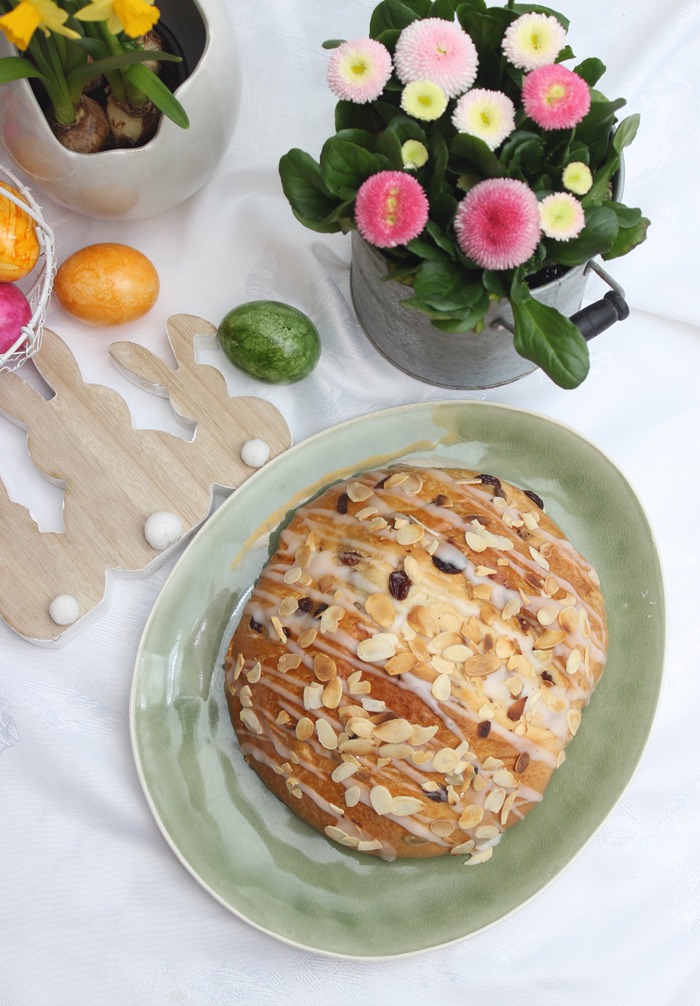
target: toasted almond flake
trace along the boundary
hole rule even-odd
[[[412,734],[413,728],[409,721],[403,718],[395,718],[378,725],[374,729],[376,737],[383,743],[403,743],[407,741]]]
[[[549,650],[554,648],[566,638],[566,632],[562,630],[546,629],[537,639],[534,644],[534,650]]]
[[[352,696],[360,696],[369,695],[371,691],[371,682],[368,680],[360,680],[357,684],[350,686],[349,691]]]
[[[345,725],[348,734],[366,738],[370,738],[374,736],[374,724],[367,718],[354,717],[348,720]]]
[[[321,746],[328,750],[335,750],[338,746],[338,736],[330,723],[324,719],[318,719],[316,722],[316,733]]]
[[[384,712],[386,709],[386,703],[382,700],[369,697],[363,697],[361,700],[362,706],[367,712],[374,713]]]
[[[369,663],[377,662],[391,658],[395,655],[398,642],[398,636],[393,633],[378,633],[360,641],[357,646],[357,655],[359,659]]]
[[[465,534],[465,539],[468,546],[474,551],[478,553],[485,551],[488,547],[485,537],[481,534],[474,531],[467,531]]]
[[[450,849],[450,854],[455,855],[468,854],[474,849],[475,843],[473,839],[470,839]]]
[[[410,758],[413,752],[412,746],[406,744],[388,743],[382,745],[379,749],[379,753],[380,757],[389,759],[389,760]]]
[[[394,488],[401,485],[407,481],[409,477],[409,472],[396,472],[389,476],[384,483],[384,488]]]
[[[487,771],[495,771],[504,767],[504,762],[500,759],[492,756],[488,756],[483,762],[483,769]]]
[[[298,654],[287,653],[282,655],[281,655],[277,662],[277,670],[281,673],[286,673],[290,670],[299,667],[301,660],[301,656]]]
[[[465,661],[463,665],[463,672],[470,677],[485,677],[492,673],[502,666],[502,661],[494,654],[476,654]]]
[[[591,628],[588,613],[586,609],[582,608],[579,615],[579,625],[582,636],[587,639],[591,634]]]
[[[484,808],[497,814],[502,808],[506,795],[505,791],[501,788],[497,788],[490,791],[486,796],[484,800]]]
[[[592,583],[596,586],[600,586],[600,579],[598,574],[595,568],[591,567],[589,573]]]
[[[345,810],[336,804],[329,802],[329,807],[333,813],[341,817],[344,816]]]
[[[543,626],[549,626],[557,620],[559,609],[553,605],[547,605],[540,608],[537,612],[537,621]]]
[[[331,633],[336,631],[340,622],[345,614],[344,608],[337,604],[332,604],[321,613],[320,630],[323,633]]]
[[[406,651],[402,651],[389,659],[385,665],[384,669],[389,675],[394,676],[410,671],[416,665],[416,657],[410,652]]]
[[[529,552],[534,561],[542,568],[549,571],[549,565],[545,557],[541,554],[541,550],[536,549],[532,546],[529,546]]]
[[[438,730],[438,725],[432,725],[425,726],[419,725],[413,725],[411,731],[408,741],[412,746],[420,746],[428,743],[436,734]]]
[[[400,795],[393,798],[391,806],[391,814],[398,817],[409,816],[418,813],[423,810],[425,805],[420,799],[404,795]]]
[[[396,614],[393,603],[388,595],[383,593],[375,593],[368,596],[365,602],[365,610],[381,627],[388,628],[393,624]]]
[[[336,709],[339,705],[342,699],[343,693],[343,689],[342,680],[338,677],[332,679],[323,689],[322,696],[322,705],[327,709]]]
[[[476,829],[475,835],[478,840],[489,840],[498,836],[501,832],[497,826],[493,825],[482,825]]]
[[[416,605],[408,612],[407,621],[411,628],[422,635],[432,637],[439,633],[439,625],[436,617],[430,609],[423,605]]]
[[[422,749],[418,750],[415,750],[412,755],[411,760],[415,765],[421,766],[426,764],[432,760],[433,752],[428,749]]]
[[[336,677],[337,673],[337,667],[334,660],[328,655],[324,653],[317,653],[314,657],[313,666],[314,674],[317,679],[322,682],[327,682]]]
[[[421,540],[424,534],[424,529],[419,523],[410,523],[398,529],[396,538],[397,542],[402,545],[407,545],[414,544]]]
[[[287,595],[282,601],[279,606],[277,613],[281,619],[289,617],[297,611],[298,607],[298,599],[293,595]]]
[[[284,628],[279,618],[273,615],[271,618],[271,623],[275,632],[279,639],[282,643],[286,644],[287,638]]]
[[[423,480],[421,476],[414,472],[411,472],[405,482],[402,483],[401,490],[408,495],[415,495],[419,493],[423,486]]]
[[[367,506],[357,511],[355,515],[356,518],[361,521],[367,520],[372,517],[378,514],[378,509],[374,506]]]
[[[524,686],[522,679],[515,675],[511,675],[505,679],[504,683],[513,697],[516,698],[521,694]]]
[[[456,827],[453,821],[447,820],[436,820],[431,823],[430,828],[432,833],[441,838],[450,838]]]
[[[414,654],[418,661],[426,663],[430,661],[431,657],[424,639],[417,636],[415,638],[407,640],[410,651]]]
[[[444,747],[435,752],[433,756],[433,770],[439,773],[452,773],[459,759],[455,750],[448,747]]]
[[[483,818],[484,812],[483,808],[477,804],[469,804],[459,817],[459,825],[462,830],[466,831],[478,825]]]
[[[344,831],[336,826],[332,825],[328,825],[324,829],[325,834],[330,838],[343,844],[359,844],[359,840],[349,835]]]
[[[445,701],[450,697],[451,691],[451,684],[450,677],[446,674],[443,673],[438,675],[432,683],[431,691],[433,696],[439,701]]]
[[[359,770],[359,766],[353,762],[349,761],[343,761],[332,772],[331,777],[334,782],[340,783],[351,777]]]
[[[313,628],[302,631],[297,638],[297,645],[304,650],[313,644],[317,636],[317,630]]]
[[[568,727],[573,737],[576,733],[581,723],[581,712],[577,709],[573,708],[569,710],[566,719]]]
[[[513,640],[505,637],[499,637],[495,645],[495,655],[502,660],[509,659],[515,652],[515,644]]]
[[[334,584],[334,579],[332,575],[325,575],[319,579],[318,584],[319,591],[326,594],[330,592],[333,588]]]
[[[481,609],[480,614],[481,621],[487,625],[492,625],[498,617],[498,613],[492,604],[484,604]]]
[[[240,719],[241,721],[247,729],[259,735],[263,733],[263,729],[257,716],[253,710],[249,708],[242,708],[240,714]]]
[[[486,577],[497,573],[497,569],[493,568],[494,567],[482,566],[481,565],[476,567],[475,572],[476,575],[482,577]]]
[[[248,684],[241,687],[239,694],[239,698],[242,706],[247,707],[252,707],[252,692]]]
[[[306,544],[299,547],[295,553],[295,562],[302,570],[308,568],[311,558],[312,551],[310,547]]]
[[[303,705],[306,710],[320,709],[322,706],[323,686],[319,683],[314,682],[303,689]]]
[[[381,841],[377,839],[373,839],[371,840],[360,840],[357,847],[359,851],[366,852],[378,850],[383,848]]]
[[[511,810],[517,796],[516,792],[511,792],[506,798],[503,804],[500,817],[501,825],[505,827]]]
[[[412,555],[406,555],[403,563],[404,571],[409,578],[414,583],[419,583],[423,577],[422,567],[418,561]]]
[[[292,766],[288,763],[290,762],[284,762],[280,767],[283,774],[287,774],[292,772]]]
[[[339,741],[339,750],[344,754],[363,755],[367,755],[374,751],[375,746],[373,741],[361,738],[354,738],[344,741]]]
[[[244,659],[242,654],[238,654],[231,673],[233,682],[237,681],[240,675],[244,665]]]
[[[301,569],[297,564],[287,569],[283,576],[283,581],[287,584],[292,584],[297,582],[302,573]]]
[[[344,798],[347,807],[352,807],[356,806],[360,799],[361,795],[361,787],[355,785],[348,788],[345,792]]]
[[[430,659],[430,664],[437,673],[438,675],[443,674],[449,676],[455,673],[456,669],[455,663],[444,659],[439,655],[435,655]]]
[[[570,653],[567,659],[566,666],[566,673],[573,676],[578,670],[581,663],[581,654],[578,649],[574,649]]]
[[[283,774],[281,767],[279,767],[276,763],[272,763],[271,767],[274,772],[279,775]]]
[[[456,632],[442,633],[442,638],[447,640],[447,644],[440,651],[443,658],[448,661],[458,663],[466,660],[473,655],[473,651],[461,641],[461,637]]]
[[[556,577],[550,575],[545,578],[543,587],[543,591],[547,597],[553,597],[558,591],[559,587],[559,583]]]
[[[473,790],[477,792],[481,792],[486,786],[486,781],[483,776],[479,775],[475,775],[472,782],[472,786]]]
[[[494,715],[494,711],[492,706],[486,703],[484,703],[478,711],[478,715],[481,720],[492,720]]]
[[[376,516],[369,521],[368,528],[370,532],[374,532],[382,530],[388,526],[386,519],[380,516]]]
[[[480,865],[489,860],[493,853],[493,847],[487,847],[486,849],[473,853],[465,862],[464,866],[473,866]]]
[[[369,793],[371,805],[377,814],[381,816],[391,813],[393,800],[392,794],[386,786],[376,785],[371,788]]]
[[[352,481],[347,484],[346,492],[350,500],[354,502],[363,502],[373,495],[373,489],[357,481]]]
[[[517,780],[513,774],[506,769],[502,769],[494,773],[493,780],[496,785],[507,789],[511,789],[517,787]]]
[[[276,724],[281,725],[285,725],[291,721],[291,717],[286,710],[280,710],[276,719]]]
[[[564,750],[559,752],[556,761],[556,768],[560,768],[566,759],[566,754]]]
[[[295,729],[295,734],[298,739],[303,741],[309,739],[314,734],[314,725],[312,720],[307,717],[301,717],[297,723]]]

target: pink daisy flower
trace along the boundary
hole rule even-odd
[[[392,62],[390,53],[384,45],[374,39],[365,38],[344,42],[334,50],[328,66],[327,77],[330,88],[339,99],[361,104],[371,102],[380,96],[392,73]]]
[[[523,82],[522,93],[523,106],[527,115],[542,128],[546,130],[554,130],[572,128],[580,122],[589,111],[591,99],[588,84],[576,73],[559,64],[553,64],[536,68],[526,75]]]
[[[533,254],[540,239],[540,216],[538,198],[525,183],[515,179],[495,178],[480,182],[471,189],[459,205],[454,224],[459,246],[465,254],[483,268],[497,270],[513,268],[527,261]]]
[[[571,193],[559,193],[550,194],[540,202],[540,221],[542,230],[547,237],[560,241],[568,241],[578,236],[585,225],[585,214],[581,203]]]
[[[450,99],[467,90],[474,82],[478,66],[478,55],[472,39],[459,25],[437,18],[427,18],[422,20],[416,20],[403,29],[395,46],[394,60],[398,77],[404,84],[416,81],[429,80],[439,85]]]
[[[359,188],[355,204],[355,219],[359,233],[369,243],[381,248],[395,247],[408,242],[420,234],[428,220],[429,205],[426,194],[419,182],[413,177],[400,171],[382,171],[369,177]]]
[[[453,124],[457,130],[480,138],[494,151],[515,128],[515,108],[511,100],[501,92],[475,88],[458,98],[452,117]]]
[[[553,63],[565,44],[566,31],[555,17],[541,13],[531,12],[521,16],[510,24],[504,35],[502,47],[507,58],[516,67],[529,71],[541,66]]]

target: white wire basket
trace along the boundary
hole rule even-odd
[[[28,189],[6,168],[0,164],[0,179],[21,194],[22,199],[6,188],[0,187],[0,199],[8,199],[32,217],[36,224],[36,235],[39,243],[40,251],[36,265],[28,275],[15,283],[27,298],[32,309],[32,315],[27,325],[23,326],[15,343],[0,355],[0,374],[15,370],[37,353],[41,344],[46,311],[51,294],[56,268],[54,233],[44,220],[41,209]]]

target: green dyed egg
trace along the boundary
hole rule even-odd
[[[220,323],[217,334],[221,346],[228,359],[243,371],[261,380],[271,383],[291,383],[306,377],[318,363],[321,351],[321,341],[317,330],[309,318],[299,310],[282,302],[261,300],[245,303],[228,312]]]

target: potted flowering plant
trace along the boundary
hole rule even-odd
[[[162,36],[154,29],[161,12],[146,0],[126,4],[113,0],[90,0],[82,5],[79,0],[0,0],[0,31],[22,55],[0,58],[0,85],[19,79],[34,80],[44,101],[48,122],[61,145],[80,153],[95,153],[111,147],[140,146],[153,136],[162,112],[184,129],[189,123],[185,111],[159,75],[162,63],[181,60],[177,54],[163,51]]]
[[[484,0],[384,0],[373,10],[367,38],[324,43],[331,51],[327,80],[336,97],[335,132],[324,144],[318,162],[302,150],[292,149],[279,160],[283,189],[297,219],[316,232],[353,232],[352,287],[359,318],[376,345],[397,365],[425,381],[460,387],[487,386],[511,380],[538,365],[561,387],[576,388],[588,374],[589,360],[585,334],[567,314],[581,304],[586,273],[595,255],[608,260],[625,254],[644,240],[649,220],[620,201],[622,153],[637,133],[638,115],[616,119],[625,99],[608,100],[596,86],[606,68],[598,58],[587,58],[570,69],[565,64],[575,56],[566,41],[569,22],[562,14],[540,5],[509,3],[502,7],[487,7]],[[511,353],[524,367],[469,383],[469,377],[435,377],[458,369],[471,353],[493,352],[488,343],[503,347],[505,334]],[[616,288],[598,308],[597,328],[605,327],[627,311]],[[391,332],[386,303],[398,319]],[[437,370],[429,363],[444,356]]]

